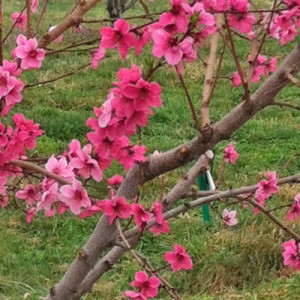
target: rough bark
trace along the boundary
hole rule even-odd
[[[73,26],[79,25],[84,15],[91,9],[100,2],[102,1],[100,0],[81,0],[78,6],[77,4],[74,10],[70,13],[66,19],[65,19],[59,24],[50,32],[48,32],[40,39],[38,44],[39,48],[44,48],[57,38],[67,30]]]

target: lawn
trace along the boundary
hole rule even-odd
[[[221,212],[225,206],[219,204],[212,213],[212,222],[208,224],[203,223],[200,209],[182,215],[171,223],[171,234],[154,239],[153,234],[145,234],[137,249],[159,267],[163,261],[163,253],[170,250],[175,242],[187,248],[195,264],[193,271],[176,274],[166,271],[162,272],[178,290],[184,299],[191,300],[226,299],[298,299],[300,292],[300,275],[282,267],[282,242],[288,238],[284,233],[266,220],[262,215],[254,216],[251,209],[238,208],[239,224],[233,228],[225,228],[216,212]],[[0,300],[28,299],[33,300],[41,299],[62,276],[92,231],[98,219],[98,215],[82,221],[70,215],[48,219],[40,215],[30,226],[25,222],[24,213],[11,206],[0,211]],[[46,157],[53,153],[61,153],[73,138],[86,142],[85,136],[89,129],[85,125],[85,120],[93,115],[92,108],[103,103],[119,68],[136,64],[147,71],[151,54],[149,47],[139,59],[131,53],[128,60],[122,62],[115,52],[110,52],[109,57],[102,62],[97,70],[87,68],[73,75],[46,85],[26,89],[23,102],[15,107],[9,116],[18,111],[40,123],[46,134],[39,139],[36,149],[30,153],[31,157]],[[231,137],[240,155],[235,166],[226,166],[220,188],[225,189],[254,183],[263,178],[266,169],[273,170],[281,177],[299,172],[300,115],[298,111],[271,107],[264,110]],[[196,133],[184,93],[172,68],[163,67],[152,78],[163,87],[163,107],[155,111],[147,128],[142,129],[141,140],[151,154],[155,150],[164,151],[191,139]],[[94,286],[93,292],[83,299],[89,300],[96,299],[122,299],[123,291],[127,289],[138,267],[128,254]],[[91,57],[86,50],[68,53],[54,54],[46,58],[41,71],[25,72],[22,78],[28,83],[47,80],[65,73],[89,62]],[[240,102],[243,92],[242,88],[233,88],[229,80],[219,81],[212,100],[211,117],[214,123]],[[184,75],[195,106],[199,108],[205,69],[200,61],[187,66]],[[39,36],[51,26],[56,24],[71,10],[74,0],[52,0],[39,31]],[[275,41],[268,41],[261,53],[268,56],[277,56],[279,64],[294,45],[281,46]],[[13,11],[21,11],[24,1],[3,0],[4,36],[11,25],[10,15]],[[291,202],[295,194],[300,192],[300,186],[287,186],[282,188],[279,195],[273,198],[270,207]],[[161,193],[160,180],[156,179],[140,188],[143,201],[148,204]],[[71,31],[66,34],[63,45],[50,45],[54,49],[67,45],[72,41],[91,39],[98,37],[97,25],[86,31],[89,36],[79,35]],[[291,84],[280,93],[278,100],[300,105],[299,91]],[[166,175],[166,193],[186,169],[182,168]],[[222,75],[231,75],[236,69],[230,54],[226,52]],[[85,17],[91,19],[106,17],[105,3],[101,3]],[[217,170],[222,156],[222,151],[229,142],[222,142],[216,148],[215,170]],[[239,58],[247,58],[248,45],[240,39],[237,45]],[[15,30],[4,47],[7,59],[19,31]],[[94,187],[99,198],[107,198],[107,193],[104,182]],[[123,170],[115,164],[105,174],[105,178]],[[157,0],[150,5],[158,12],[166,4]],[[138,5],[125,15],[142,14],[142,10]],[[208,53],[207,49],[200,50],[200,56],[205,59]],[[170,299],[162,291],[157,299]],[[293,223],[294,230],[300,229],[299,223]],[[285,211],[275,213],[284,217]],[[258,85],[253,85],[252,90],[256,89]]]

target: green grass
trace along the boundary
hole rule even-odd
[[[158,267],[163,263],[163,253],[170,250],[175,242],[187,248],[195,264],[193,271],[174,274],[168,271],[161,272],[179,291],[183,299],[194,300],[229,299],[296,299],[300,292],[300,275],[282,267],[281,244],[288,237],[270,223],[262,216],[254,217],[250,209],[238,208],[239,224],[234,228],[225,228],[216,213],[212,212],[212,222],[208,225],[203,223],[200,209],[182,215],[171,223],[171,235],[154,238],[150,233],[143,237],[138,249]],[[41,215],[30,225],[26,224],[23,212],[14,209],[12,204],[8,209],[0,210],[0,299],[22,299],[28,292],[27,299],[40,299],[62,276],[97,223],[98,216],[83,221],[69,215],[48,219]],[[26,90],[23,102],[14,108],[13,112],[21,112],[42,125],[46,135],[39,139],[36,149],[29,155],[46,157],[52,153],[60,153],[74,137],[84,142],[88,130],[84,120],[93,115],[92,108],[102,104],[119,67],[127,67],[134,63],[143,68],[145,73],[148,67],[145,58],[150,59],[150,52],[148,48],[142,58],[136,58],[132,53],[126,62],[121,61],[113,51],[95,72],[88,68],[72,76],[44,86]],[[276,170],[281,177],[299,172],[300,117],[298,112],[270,107],[260,113],[231,137],[241,157],[234,166],[226,166],[221,184],[224,189],[253,183],[263,177],[265,169]],[[142,141],[148,148],[148,153],[167,150],[191,139],[196,133],[184,94],[173,70],[169,68],[162,68],[152,78],[163,86],[163,107],[155,111],[147,128],[142,129]],[[84,299],[122,299],[122,294],[139,268],[128,253],[120,263],[113,267]],[[88,62],[91,58],[87,53],[78,52],[70,54],[54,55],[47,58],[41,71],[24,73],[23,78],[27,83],[46,80],[57,76]],[[229,81],[219,81],[212,100],[211,117],[215,123],[241,101],[242,88],[232,88]],[[187,66],[185,73],[186,82],[195,105],[199,108],[204,70],[202,64],[197,62]],[[52,0],[39,33],[45,32],[50,25],[54,25],[70,11],[74,1],[66,0]],[[153,201],[160,193],[160,178],[141,187],[141,194],[145,202]],[[263,55],[276,55],[280,62],[293,46],[279,47],[275,40],[264,46]],[[14,11],[20,11],[24,1],[3,1],[5,31],[10,23],[9,16]],[[280,194],[268,205],[291,202],[294,195],[300,191],[299,187],[283,188]],[[279,94],[278,99],[300,105],[297,88],[289,86]],[[165,175],[166,194],[186,168]],[[236,69],[228,52],[221,75],[229,75]],[[88,14],[89,19],[106,17],[105,6],[102,2],[97,8]],[[216,146],[215,170],[217,170],[224,148],[228,142],[223,142]],[[65,45],[74,40],[80,41],[85,38],[70,31],[65,36]],[[239,41],[237,49],[241,58],[246,58],[248,49],[243,41]],[[104,183],[93,190],[103,199],[107,194]],[[15,31],[5,49],[7,57],[17,35]],[[105,175],[109,176],[122,170],[115,164]],[[158,0],[151,4],[157,12],[163,5]],[[143,10],[137,5],[129,14],[140,14]],[[162,291],[157,299],[168,299],[167,295]],[[215,209],[220,213],[225,206],[220,204]],[[97,37],[98,31],[92,31],[89,38]],[[207,52],[204,48],[199,54],[206,58]],[[299,224],[290,224],[297,229]]]

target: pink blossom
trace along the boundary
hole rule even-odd
[[[75,179],[72,181],[72,185],[65,185],[60,188],[60,192],[59,199],[64,203],[70,208],[71,212],[77,215],[80,213],[80,208],[83,207],[87,207],[91,205],[91,202],[88,196],[87,192],[82,186],[81,182]]]
[[[282,256],[283,254],[284,264],[286,266],[290,266],[297,270],[300,270],[300,254],[299,256],[300,250],[300,244],[298,243],[293,239],[292,239],[284,243],[283,244],[283,248],[284,250]]]
[[[107,181],[110,186],[120,185],[122,182],[123,181],[123,177],[118,174],[117,174],[112,177],[108,179],[107,180]]]
[[[290,26],[287,30],[283,31],[282,32],[280,36],[280,45],[284,45],[291,41],[293,41],[298,33],[298,32],[295,26]]]
[[[261,205],[264,205],[264,200],[268,199],[273,194],[279,193],[278,192],[279,190],[277,186],[278,181],[277,181],[275,172],[269,172],[268,170],[267,175],[268,179],[267,180],[263,180],[258,183],[256,193],[255,191],[255,195],[257,199]]]
[[[0,205],[3,209],[4,208],[8,205],[9,200],[9,196],[7,195],[0,195]]]
[[[46,170],[50,172],[68,179],[72,179],[74,176],[73,172],[72,171],[73,168],[70,164],[69,166],[65,157],[60,158],[59,160],[54,157],[54,155],[52,155],[48,160],[46,164],[45,165]]]
[[[8,71],[11,76],[13,76],[17,77],[21,75],[22,71],[22,69],[18,68],[18,66],[17,62],[10,62],[7,60],[3,60],[3,67],[4,71]]]
[[[118,198],[114,198],[111,200],[105,200],[105,205],[104,203],[103,210],[104,214],[108,216],[109,218],[109,226],[113,223],[116,218],[125,219],[129,218],[131,214],[131,208],[130,204],[127,203],[125,198],[123,197],[116,197]]]
[[[159,21],[160,23],[165,25],[170,24],[174,24],[177,29],[177,33],[186,33],[186,32],[188,28],[189,20],[186,15],[186,12],[182,4],[186,4],[188,2],[185,0],[171,0],[172,8],[169,12],[166,12],[162,14]]]
[[[52,207],[53,204],[57,201],[59,196],[58,189],[58,185],[57,183],[53,183],[42,195],[41,201],[40,202],[37,208],[38,212],[40,210],[51,211]]]
[[[101,42],[101,47],[105,48],[106,49],[112,49],[116,47],[117,47],[122,59],[125,59],[128,53],[128,49],[133,46],[135,46],[136,40],[134,34],[130,32],[130,26],[128,22],[122,19],[118,19],[114,24],[114,28],[108,27],[103,27],[100,32],[102,37]]]
[[[20,80],[16,79],[15,77],[11,77],[11,79],[10,81],[13,85],[6,95],[5,98],[5,107],[3,108],[2,115],[6,115],[11,108],[17,103],[20,103],[22,100],[22,96],[21,92],[22,92],[24,87],[24,83]]]
[[[10,75],[8,71],[4,71],[4,70],[0,68],[0,98],[7,95],[12,88],[13,88],[15,84],[16,78],[11,76]]]
[[[227,10],[228,0],[204,0],[203,2],[205,10],[206,9],[220,11],[225,11]]]
[[[121,164],[123,165],[125,170],[127,170],[131,168],[135,162],[144,162],[146,161],[146,157],[144,155],[146,151],[147,150],[145,146],[141,146],[135,145],[134,146],[125,148],[119,153],[121,154],[117,156],[120,163]]]
[[[32,220],[36,213],[36,209],[37,208],[33,207],[27,210],[26,211],[26,222],[30,224],[31,222],[32,224]]]
[[[252,31],[252,27],[256,20],[254,14],[249,13],[249,14],[242,13],[240,14],[230,14],[228,17],[228,22],[231,27],[245,34],[246,34]]]
[[[147,300],[148,298],[141,293],[136,292],[132,291],[126,291],[125,290],[124,295],[127,297],[131,299],[140,300]]]
[[[27,20],[27,16],[26,13],[22,12],[24,13],[21,14],[17,12],[14,12],[11,17],[12,17],[12,18],[14,22],[14,27],[18,27],[19,28],[23,31],[25,31],[26,27]]]
[[[6,193],[6,186],[5,186],[7,182],[7,176],[1,176],[0,179],[0,194],[2,194],[2,195]]]
[[[235,150],[234,146],[231,144],[229,144],[224,150],[224,155],[223,160],[224,162],[228,162],[233,165],[234,165],[239,156],[239,155]]]
[[[138,271],[135,275],[135,280],[129,284],[133,287],[138,287],[141,293],[141,294],[148,298],[152,298],[156,297],[158,293],[158,289],[161,283],[161,282],[156,276],[148,277],[147,273],[146,273],[142,271]]]
[[[164,56],[169,65],[176,65],[181,61],[183,54],[183,52],[179,44],[180,43],[178,38],[172,36],[164,30],[158,29],[159,30],[155,30],[152,34],[152,38],[154,43],[153,50],[153,55],[156,57],[160,58]]]
[[[188,270],[193,268],[193,263],[190,257],[186,252],[182,246],[178,244],[177,243],[174,247],[174,252],[166,252],[164,256],[164,259],[170,264],[173,271],[178,271],[182,269]]]
[[[162,222],[158,223],[157,223],[152,227],[148,230],[153,233],[154,233],[155,236],[157,236],[162,233],[164,234],[168,234],[170,231],[169,223],[167,221],[163,220]]]
[[[45,52],[43,49],[39,49],[38,47],[38,43],[36,39],[37,38],[32,38],[28,40],[27,39],[25,44],[19,45],[17,46],[16,51],[16,56],[21,59],[21,67],[23,70],[27,70],[36,69],[40,68],[45,56]],[[23,42],[24,42],[24,38],[26,39],[23,35],[22,37]]]
[[[148,212],[146,210],[142,205],[135,203],[133,203],[132,206],[132,215],[134,216],[136,225],[138,225],[140,229],[144,228],[149,220],[151,219],[151,214]]]
[[[102,172],[97,161],[90,156],[91,154],[91,145],[89,144],[82,149],[83,150],[79,149],[77,151],[77,157],[71,159],[70,165],[76,169],[78,170],[78,174],[79,174],[85,179],[91,178],[92,176],[95,181],[100,182],[102,179]]]
[[[105,57],[106,53],[106,49],[100,46],[94,53],[93,51],[91,65],[92,69],[94,69],[94,70],[98,68],[99,62]]]
[[[98,201],[93,205],[92,205],[85,210],[79,214],[79,218],[81,219],[89,217],[99,212],[103,211],[103,209],[106,203],[105,204],[106,199],[105,201]]]
[[[35,186],[31,184],[30,184],[26,186],[24,190],[21,190],[16,193],[16,197],[20,199],[22,199],[26,201],[27,205],[32,205],[36,204],[37,201],[40,201],[40,195],[37,191]]]
[[[235,72],[232,76],[232,83],[234,87],[237,87],[241,85],[242,83],[241,79],[238,72]]]
[[[32,0],[31,5],[31,11],[33,14],[37,13],[37,9],[39,5],[39,0]]]
[[[291,208],[287,214],[286,217],[287,220],[293,220],[297,219],[300,214],[300,194],[298,194],[295,196],[295,200],[291,207]]]
[[[226,209],[224,209],[222,216],[222,218],[225,224],[227,224],[229,226],[235,226],[238,222],[237,218],[236,217],[236,212],[237,214],[236,210],[229,211]]]

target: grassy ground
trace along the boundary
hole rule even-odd
[[[267,222],[263,216],[254,217],[250,209],[239,208],[239,224],[234,228],[225,228],[217,215],[213,213],[213,221],[208,225],[203,223],[200,209],[181,216],[171,224],[171,234],[154,240],[153,235],[147,234],[137,248],[158,267],[162,262],[162,256],[176,241],[187,248],[195,264],[191,272],[175,274],[168,272],[164,274],[180,292],[184,299],[192,300],[209,299],[300,299],[300,276],[282,267],[281,244],[287,238],[285,234]],[[25,223],[23,213],[10,208],[0,211],[0,299],[40,299],[61,277],[95,226],[97,217],[86,220],[79,220],[69,215],[62,218],[47,219],[42,216],[29,225]],[[48,85],[27,90],[22,103],[15,108],[13,112],[21,112],[40,123],[46,133],[39,141],[36,149],[31,155],[45,156],[63,150],[73,137],[84,141],[88,129],[85,125],[86,118],[92,115],[92,106],[101,106],[119,67],[134,63],[146,69],[145,61],[132,55],[124,63],[113,53],[110,58],[102,62],[97,71],[87,69],[75,75]],[[248,123],[232,137],[241,156],[235,166],[226,167],[222,183],[223,188],[251,184],[262,178],[266,169],[276,170],[280,177],[299,172],[300,117],[297,111],[267,108]],[[187,141],[196,134],[184,94],[173,71],[166,68],[157,72],[153,78],[163,86],[163,107],[155,112],[148,127],[142,130],[142,140],[151,152],[156,149],[163,151]],[[127,254],[95,287],[92,293],[83,299],[120,299],[138,267]],[[54,55],[46,59],[41,71],[23,74],[27,83],[49,79],[88,62],[90,58],[84,51],[70,54]],[[241,101],[242,89],[232,89],[230,82],[223,81],[218,84],[212,103],[212,120],[216,121]],[[186,67],[185,75],[195,106],[199,107],[203,78],[203,67],[199,62]],[[54,0],[49,2],[49,9],[40,31],[44,32],[48,26],[56,24],[71,9],[73,0]],[[280,47],[273,40],[263,50],[264,55],[276,55],[280,62],[293,46]],[[145,200],[154,200],[160,192],[159,179],[142,187],[141,192]],[[24,1],[4,1],[3,7],[6,23],[10,25],[9,16],[14,11],[20,11]],[[288,203],[300,189],[296,187],[283,188],[273,203]],[[297,89],[289,85],[277,98],[300,105]],[[236,69],[228,53],[221,74],[230,75]],[[173,184],[184,170],[177,170],[166,176],[167,191]],[[98,18],[106,16],[104,3],[87,17]],[[216,168],[222,156],[222,150],[227,143],[223,142],[216,147]],[[241,59],[247,56],[247,47],[240,41],[237,48]],[[69,32],[65,37],[66,43],[82,37]],[[17,33],[14,33],[5,51],[9,52]],[[97,191],[101,197],[107,196],[103,185]],[[106,175],[111,175],[120,170],[116,165]],[[159,11],[162,4],[157,1],[152,5]],[[169,299],[162,291],[158,299]],[[204,57],[208,54],[204,48],[200,53]],[[141,13],[140,7],[130,13]],[[216,209],[220,212],[224,208],[221,204]],[[89,32],[91,38],[98,33]],[[150,57],[150,50],[144,57]],[[290,224],[296,228],[300,224]]]

